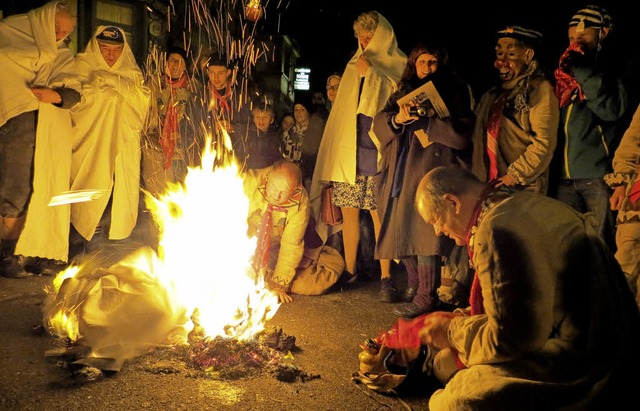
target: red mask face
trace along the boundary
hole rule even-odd
[[[495,48],[496,58],[494,66],[499,72],[499,76],[502,82],[511,80],[522,73],[526,70],[533,57],[533,50],[525,46],[519,41],[513,38],[507,37],[499,38]]]

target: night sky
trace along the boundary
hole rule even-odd
[[[490,86],[496,74],[493,68],[495,33],[509,25],[520,25],[541,31],[545,37],[543,48],[537,52],[539,59],[549,71],[556,67],[559,56],[567,46],[567,25],[571,17],[578,9],[593,3],[605,7],[613,17],[614,27],[606,46],[625,62],[627,53],[633,53],[632,61],[640,61],[640,24],[632,2],[620,0],[557,0],[552,7],[549,2],[525,2],[498,0],[468,4],[447,0],[432,2],[416,0],[261,0],[266,9],[266,14],[257,27],[259,33],[288,35],[298,43],[301,55],[297,65],[311,67],[312,90],[325,91],[325,79],[333,72],[341,73],[357,48],[357,41],[353,35],[352,25],[358,14],[370,10],[376,10],[386,17],[393,27],[401,49],[407,54],[419,40],[434,39],[448,47],[452,66],[468,80],[477,97]],[[10,13],[23,12],[34,6],[42,4],[48,0],[0,0],[0,8]],[[238,0],[198,0],[206,3],[220,1],[242,1]],[[166,3],[170,0],[139,0]]]
[[[399,0],[270,0],[269,7],[278,6],[277,11],[266,15],[269,20],[279,21],[280,34],[287,34],[299,43],[301,56],[298,64],[312,67],[312,88],[323,92],[326,78],[332,72],[342,73],[346,64],[357,48],[357,41],[353,35],[352,23],[361,12],[375,10],[381,13],[393,26],[400,47],[407,55],[419,39],[434,38],[448,47],[451,63],[470,83],[477,96],[490,85],[495,73],[493,68],[495,33],[509,25],[520,25],[540,31],[545,35],[544,52],[538,56],[548,68],[554,68],[561,54],[567,46],[567,24],[576,11],[588,4],[598,4],[606,8],[613,17],[615,29],[611,32],[610,47],[620,48],[622,53],[639,52],[640,33],[636,31],[639,26],[632,13],[630,4],[624,4],[620,1],[556,1],[552,8],[546,3],[507,1],[478,2],[468,5],[448,0],[439,3]],[[631,39],[636,46],[624,48],[624,43],[628,44]],[[429,11],[416,10],[419,3]]]

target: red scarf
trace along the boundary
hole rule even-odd
[[[471,315],[481,314],[484,312],[483,303],[482,291],[477,271],[474,270],[474,274],[471,287],[469,299],[470,311]],[[475,210],[471,222],[470,227],[476,225],[481,209],[481,199]],[[470,261],[473,259],[473,250],[469,243],[471,236],[471,231],[470,229],[467,235],[468,252]]]
[[[424,326],[425,320],[428,316],[440,316],[452,318],[458,315],[450,312],[433,312],[424,314],[412,319],[407,319],[399,318],[389,331],[384,332],[374,339],[377,343],[393,349],[418,348],[422,345],[419,335],[419,333]],[[466,367],[459,358],[457,350],[451,348],[455,357],[457,369],[462,369]]]
[[[580,101],[584,100],[585,98],[584,94],[580,85],[575,79],[575,78],[566,72],[568,68],[565,61],[571,52],[579,52],[584,54],[584,52],[578,43],[572,43],[560,57],[559,66],[554,72],[554,75],[556,79],[555,92],[560,101],[560,108],[565,107],[571,103],[574,92],[576,92]]]
[[[225,94],[221,95],[219,91],[213,86],[213,83],[209,82],[209,88],[212,96],[213,110],[220,115],[225,113],[227,114],[231,113],[231,107],[229,102],[231,95],[231,87],[227,86],[225,90]]]
[[[269,262],[271,230],[272,222],[272,211],[288,212],[286,208],[278,206],[268,203],[267,207],[262,217],[257,233],[257,237],[258,239],[256,249],[254,256],[254,269],[257,271],[268,266]]]
[[[171,166],[172,160],[175,150],[176,143],[179,136],[178,129],[179,120],[178,117],[177,103],[175,100],[176,89],[181,88],[185,88],[187,83],[187,76],[185,72],[179,79],[174,80],[167,76],[166,80],[170,87],[170,95],[165,114],[165,120],[161,138],[160,139],[160,144],[162,148],[164,160],[164,169],[169,169]]]
[[[640,200],[640,174],[639,174],[634,183],[629,193],[629,198],[631,203],[634,204],[639,200]]]
[[[487,126],[487,153],[489,160],[489,172],[488,177],[490,181],[498,177],[497,153],[498,151],[498,135],[503,116],[502,115],[504,106],[509,92],[507,90],[495,100],[492,106]]]

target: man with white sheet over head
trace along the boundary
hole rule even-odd
[[[125,32],[118,26],[99,26],[84,51],[76,57],[76,72],[82,84],[83,101],[71,112],[75,123],[71,172],[72,190],[96,190],[103,194],[98,199],[71,204],[71,223],[84,239],[91,240],[99,226],[102,217],[111,199],[111,221],[108,233],[109,240],[119,240],[129,237],[137,222],[140,188],[140,165],[141,157],[140,142],[141,132],[150,106],[150,92],[144,83],[143,75],[127,42]]]
[[[67,37],[75,29],[76,19],[71,8],[64,2],[51,2],[25,13],[7,17],[0,22],[0,60],[3,64],[0,79],[0,223],[1,250],[0,261],[0,275],[15,278],[25,277],[35,269],[38,274],[49,274],[58,267],[65,267],[68,256],[69,206],[48,207],[51,197],[69,189],[69,172],[71,121],[68,109],[80,101],[79,86],[73,78],[64,78],[61,74],[73,64],[73,57],[67,45]]]

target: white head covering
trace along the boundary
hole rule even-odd
[[[354,183],[356,178],[357,129],[356,124],[357,114],[363,114],[372,118],[384,107],[391,94],[397,90],[397,84],[400,79],[406,65],[406,54],[399,49],[393,29],[385,17],[378,13],[378,23],[373,36],[364,51],[359,43],[358,49],[347,65],[343,73],[338,91],[327,121],[319,149],[311,187],[311,198],[313,211],[317,222],[317,230],[322,239],[326,239],[327,234],[323,232],[326,227],[320,222],[319,215],[320,194],[323,182],[333,181]],[[356,71],[356,64],[361,57],[365,57],[371,66],[363,81],[363,76]]]
[[[143,75],[136,61],[130,46],[129,45],[123,30],[119,28],[122,33],[122,37],[124,40],[124,47],[121,55],[111,68],[102,56],[96,37],[102,33],[105,29],[112,26],[104,26],[100,25],[96,30],[83,53],[79,53],[76,58],[79,74],[83,77],[88,77],[90,73],[97,70],[110,72],[132,80],[137,83],[143,81]]]
[[[40,7],[33,9],[26,13],[10,16],[0,21],[0,59],[2,66],[3,74],[0,78],[0,126],[10,119],[22,113],[38,109],[38,101],[30,90],[32,86],[49,87],[60,85],[56,83],[59,72],[74,60],[63,40],[56,42],[55,33],[55,18],[57,2],[50,2]]]

